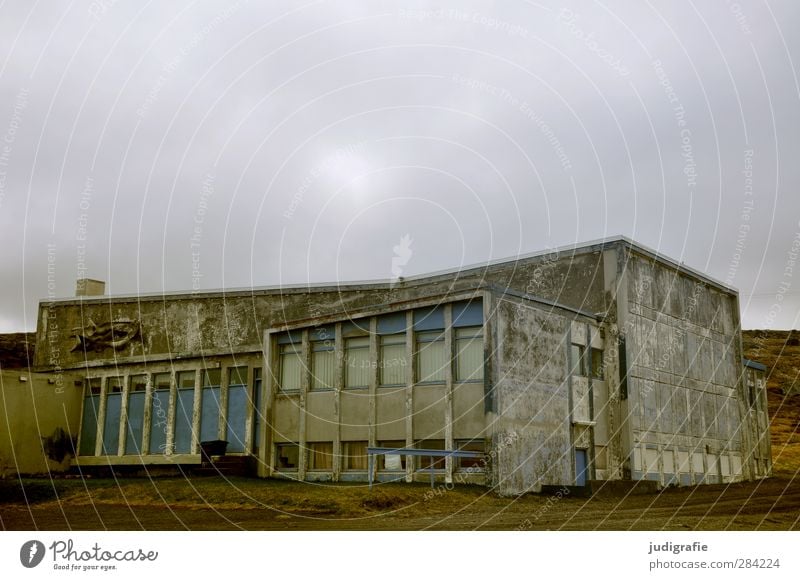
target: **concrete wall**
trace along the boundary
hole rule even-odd
[[[492,483],[499,494],[510,495],[540,490],[543,484],[570,484],[574,483],[573,452],[571,437],[567,341],[570,320],[557,311],[547,310],[516,299],[495,297],[492,304],[493,315],[491,332],[494,354],[491,375],[495,412],[490,419],[492,435]]]
[[[629,455],[627,466],[633,479],[654,479],[665,485],[727,482],[749,476],[747,446],[742,441],[740,364],[741,356],[737,295],[681,274],[675,269],[635,252],[629,252],[621,262],[623,270],[620,275],[625,288],[625,300],[619,304],[619,333],[626,338],[628,377],[626,405]]]
[[[75,377],[64,375],[55,376],[15,371],[1,371],[0,376],[0,452],[0,477],[8,477],[17,474],[45,474],[56,471],[63,471],[69,468],[73,450],[72,438],[77,439],[82,401],[82,388],[75,385]]]
[[[610,306],[603,288],[603,254],[597,250],[580,253],[553,253],[448,275],[437,275],[392,286],[381,284],[302,289],[267,290],[132,297],[106,297],[40,302],[34,364],[37,370],[80,368],[95,365],[114,364],[195,357],[201,352],[208,356],[261,351],[262,330],[286,322],[295,322],[392,303],[415,300],[469,289],[484,283],[512,289],[592,312],[603,312]],[[126,330],[139,327],[135,337],[116,348],[108,346],[109,340],[87,341],[88,349],[81,346],[75,335],[92,334],[94,325],[107,325],[116,321],[120,323],[112,337],[117,337],[124,324]],[[107,339],[113,334],[106,328]]]

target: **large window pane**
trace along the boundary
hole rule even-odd
[[[457,328],[455,333],[456,343],[456,379],[459,381],[476,381],[483,380],[483,346],[482,327],[467,327],[463,328]]]
[[[458,458],[458,469],[469,469],[472,471],[483,470],[486,464],[485,456],[480,458]],[[485,440],[461,440],[455,442],[458,449],[464,451],[472,451],[481,453],[485,453]]]
[[[586,376],[585,348],[583,345],[573,344],[571,346],[570,359],[570,363],[572,366],[572,374],[575,376]]]
[[[380,385],[402,385],[406,383],[406,365],[407,367],[405,340],[405,334],[396,334],[394,335],[385,335],[380,337],[380,354],[379,363],[381,380]]]
[[[309,455],[308,470],[317,470],[328,471],[332,470],[333,462],[333,445],[329,442],[324,443],[309,443]]]
[[[301,357],[301,345],[297,344],[285,344],[281,345],[280,356],[280,389],[284,391],[295,391],[301,389],[301,380],[303,368]]]
[[[417,469],[422,470],[430,470],[432,465],[434,470],[440,470],[445,469],[445,457],[429,456],[417,456]],[[446,449],[444,440],[423,440],[416,442],[415,448],[419,449],[442,450]]]
[[[333,342],[332,340],[312,342],[312,354],[311,361],[312,367],[311,388],[315,390],[330,389],[334,388],[335,384],[336,363]]]
[[[171,377],[170,373],[161,373],[153,375],[153,393],[151,415],[150,442],[150,447],[149,452],[153,454],[163,454],[166,450],[166,445],[167,433],[169,428],[168,417],[170,398]]]
[[[357,442],[347,442],[343,443],[344,469],[349,470],[364,471],[368,469],[367,444],[366,440]]]
[[[599,380],[604,380],[603,350],[592,348],[591,351],[591,358],[590,362],[591,370],[591,378]]]
[[[193,417],[195,401],[194,398],[195,376],[195,371],[183,371],[176,373],[176,378],[178,387],[175,414],[174,441],[174,449],[175,453],[183,454],[191,452],[193,433]]]
[[[378,466],[378,470],[395,471],[405,470],[406,464],[406,455],[399,455],[391,454],[389,455],[381,455],[377,456]],[[377,446],[384,448],[400,449],[406,447],[405,441],[399,440],[390,440],[386,441],[380,441]]]
[[[417,370],[418,382],[422,383],[439,382],[445,382],[445,373],[446,367],[449,363],[449,358],[446,356],[444,336],[441,331],[436,331],[432,332],[421,332],[416,334],[417,342]]]
[[[370,368],[369,347],[370,341],[370,337],[356,337],[346,339],[345,344],[345,387],[350,388],[367,387],[369,384]]]
[[[288,443],[286,444],[278,444],[276,447],[276,469],[280,471],[293,471],[298,469],[299,459],[299,444]]]
[[[253,399],[254,410],[253,431],[253,449],[254,453],[259,450],[261,438],[260,433],[260,427],[262,419],[261,411],[262,389],[262,368],[254,368],[253,371],[254,386]]]

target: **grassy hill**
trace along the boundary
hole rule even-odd
[[[782,331],[748,330],[743,332],[743,351],[745,357],[767,365],[767,390],[769,411],[771,426],[772,453],[775,471],[795,474],[800,473],[800,331]]]

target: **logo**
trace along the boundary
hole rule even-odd
[[[20,561],[23,566],[27,568],[33,568],[39,565],[45,556],[45,547],[42,542],[35,540],[30,540],[23,544],[20,550]]]

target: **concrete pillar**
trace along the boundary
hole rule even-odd
[[[342,462],[341,425],[341,392],[344,386],[344,346],[342,334],[342,323],[335,323],[334,349],[335,365],[334,400],[333,419],[335,423],[334,439],[333,444],[333,482],[339,481],[340,475],[343,468]]]
[[[406,311],[406,334],[405,352],[407,362],[406,371],[405,406],[406,447],[410,449],[414,445],[413,422],[413,388],[415,380],[415,367],[413,321],[413,310]],[[406,457],[406,481],[409,482],[413,481],[414,466],[414,457]]]
[[[447,304],[444,308],[444,345],[445,355],[448,360],[445,370],[445,384],[446,394],[445,417],[445,449],[454,449],[455,445],[453,433],[453,387],[454,365],[455,360],[453,347],[454,343],[453,337],[452,318],[452,304]],[[446,483],[452,483],[456,460],[451,456],[446,457],[445,466],[446,471],[445,478]]]

